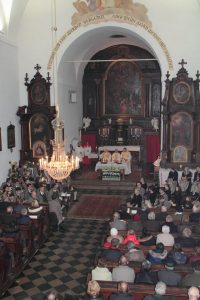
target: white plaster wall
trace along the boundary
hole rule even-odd
[[[191,77],[194,77],[198,68],[200,68],[200,53],[198,50],[200,46],[200,36],[199,32],[200,24],[200,6],[197,0],[168,0],[166,1],[154,0],[152,4],[151,0],[142,0],[137,1],[145,5],[148,9],[148,15],[150,19],[153,23],[153,28],[156,32],[164,41],[173,59],[174,67],[174,71],[170,72],[173,78],[177,72],[180,67],[178,64],[183,57],[187,62],[186,67]]]
[[[0,101],[1,105],[0,114],[0,124],[2,140],[2,151],[0,151],[0,184],[6,179],[8,171],[9,165],[9,161],[14,160],[19,161],[20,137],[20,132],[19,119],[16,115],[17,110],[19,103],[19,92],[18,69],[18,63],[17,48],[7,42],[0,40]],[[7,147],[7,126],[10,125],[10,121],[15,127],[15,131],[16,145],[12,153]]]

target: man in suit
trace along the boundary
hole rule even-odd
[[[128,283],[123,281],[118,284],[118,290],[115,294],[114,292],[110,297],[110,300],[134,300],[134,299],[128,292]]]
[[[115,281],[123,281],[123,280],[127,282],[134,282],[135,278],[135,274],[134,269],[128,266],[128,261],[126,257],[125,256],[121,256],[119,264],[119,266],[115,267],[112,272],[112,280]]]

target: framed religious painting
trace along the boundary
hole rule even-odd
[[[46,146],[44,142],[40,140],[39,140],[35,142],[34,143],[32,148],[33,154],[33,158],[39,158],[43,157],[47,155],[46,152]]]
[[[105,77],[103,81],[104,95],[104,114],[109,115],[124,115],[139,116],[143,115],[142,87],[142,76],[140,71],[137,66],[134,62],[124,61],[114,62],[110,64],[105,74]]]
[[[181,82],[176,83],[173,88],[173,94],[175,101],[179,104],[184,104],[188,102],[190,98],[191,92],[191,90],[189,84],[183,81],[179,81]]]
[[[153,83],[152,85],[151,94],[152,92],[151,97],[151,115],[155,117],[156,116],[160,116],[161,96],[161,87],[159,83]]]
[[[186,147],[182,146],[177,146],[173,151],[173,162],[178,163],[187,163],[188,161],[188,151]]]
[[[45,150],[46,149],[49,149],[50,145],[50,137],[49,120],[47,116],[45,114],[41,113],[35,113],[31,118],[29,122],[29,127],[30,145],[30,149],[33,149],[33,145],[39,141],[43,142],[46,146]]]
[[[8,149],[11,149],[15,147],[15,126],[10,123],[10,124],[7,128],[7,145]]]
[[[173,150],[176,146],[181,145],[187,147],[187,149],[192,149],[193,143],[193,121],[192,117],[189,113],[183,112],[179,112],[173,115],[172,114],[170,125],[170,148]]]

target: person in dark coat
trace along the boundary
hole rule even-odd
[[[192,222],[200,222],[200,204],[199,202],[195,202],[192,208],[192,212],[189,217],[189,221]]]
[[[175,243],[179,243],[183,248],[186,247],[194,247],[196,246],[196,242],[195,239],[193,239],[191,235],[192,233],[191,229],[189,227],[185,227],[182,232],[182,236],[179,236],[175,239]]]
[[[133,296],[128,293],[128,283],[124,282],[120,282],[118,285],[118,290],[117,292],[112,294],[109,299],[110,300],[134,300]]]
[[[143,300],[169,300],[174,298],[169,296],[165,296],[166,292],[166,288],[167,288],[166,284],[163,282],[160,281],[156,284],[155,289],[155,294],[153,295],[149,295],[144,297]]]
[[[173,168],[172,167],[168,175],[168,180],[171,179],[172,179],[172,180],[177,182],[178,180],[178,172]]]
[[[160,226],[160,222],[159,220],[155,220],[156,216],[154,211],[150,211],[152,212],[149,212],[147,218],[149,219],[145,221],[143,221],[143,226],[147,228],[148,228],[149,231],[157,232],[158,231]]]
[[[170,233],[176,233],[178,230],[177,226],[173,221],[173,217],[171,215],[167,215],[166,217],[166,221],[162,224],[161,225],[159,231],[162,232],[162,226],[165,225],[169,227],[170,229]]]
[[[108,261],[113,261],[118,262],[120,258],[122,255],[121,251],[118,249],[120,242],[119,240],[114,238],[114,239],[111,240],[111,244],[110,248],[107,249],[103,249],[101,253],[99,258],[104,259]]]
[[[144,227],[142,231],[142,235],[139,238],[140,244],[146,246],[152,246],[156,244],[156,240],[155,236],[154,236],[148,231],[146,227]]]
[[[199,261],[197,262],[196,263],[194,267],[194,272],[192,273],[190,273],[184,276],[181,282],[181,286],[189,286],[187,287],[196,286],[200,286],[200,263]]]
[[[141,208],[142,204],[142,197],[140,193],[140,191],[137,187],[134,191],[134,193],[128,198],[127,207],[137,207]]]
[[[165,282],[164,283],[168,286],[179,286],[182,278],[181,275],[175,272],[174,273],[175,262],[174,264],[173,260],[166,260],[165,265],[165,269],[158,271],[158,277],[159,281]]]
[[[145,260],[142,264],[140,272],[136,273],[136,276],[135,283],[141,283],[156,284],[158,281],[157,272],[151,271],[151,262],[147,260]]]

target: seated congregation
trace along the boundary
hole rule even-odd
[[[200,273],[200,239],[199,235],[200,223],[200,189],[199,191],[200,168],[197,168],[194,179],[183,179],[189,182],[188,187],[183,189],[177,177],[171,175],[176,174],[176,170],[171,170],[167,181],[162,188],[157,184],[147,185],[143,178],[135,186],[132,193],[128,196],[126,202],[122,204],[118,211],[114,212],[113,219],[108,225],[109,228],[107,236],[103,238],[101,249],[97,254],[95,259],[94,266],[88,276],[88,283],[98,282],[100,293],[103,297],[98,299],[184,299],[190,298],[190,292],[195,293],[191,298],[199,299]]]
[[[75,202],[77,195],[77,191],[75,187],[71,185],[69,180],[61,183],[53,181],[38,169],[37,165],[27,164],[20,167],[10,168],[8,177],[1,187],[0,192],[0,295],[3,295],[16,279],[22,271],[29,263],[33,257],[48,238],[50,233],[59,231],[65,233],[64,212]]]

